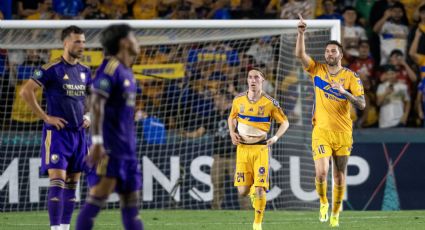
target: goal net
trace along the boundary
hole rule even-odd
[[[235,149],[230,145],[226,120],[233,96],[247,89],[246,76],[249,69],[254,66],[260,67],[266,74],[267,81],[264,85],[264,91],[279,101],[290,121],[290,127],[286,135],[273,145],[270,166],[271,186],[267,196],[269,209],[310,209],[318,206],[318,200],[314,188],[314,166],[311,154],[311,115],[313,103],[313,87],[310,80],[294,56],[296,36],[296,21],[228,21],[224,22],[204,21],[158,21],[140,22],[126,21],[134,27],[141,46],[141,52],[133,67],[138,84],[137,107],[135,122],[137,133],[137,151],[143,175],[142,208],[172,208],[205,209],[213,208],[238,209],[245,206],[244,201],[239,200],[233,184]],[[106,21],[49,21],[39,22],[1,22],[0,39],[0,142],[0,211],[29,211],[46,209],[48,178],[39,173],[42,122],[30,110],[19,96],[18,91],[30,77],[35,69],[61,55],[62,44],[59,38],[61,29],[72,24],[83,27],[85,31],[87,46],[82,63],[91,67],[94,73],[103,56],[99,41],[100,30],[111,23]],[[308,21],[309,31],[306,36],[307,52],[317,60],[322,60],[324,45],[331,38],[339,40],[339,22],[325,21]],[[77,193],[78,201],[83,202],[87,191],[84,175]],[[113,195],[109,200],[108,208],[119,207],[117,196]],[[39,102],[45,107],[42,90],[36,93]],[[277,125],[273,124],[271,134],[276,131]]]

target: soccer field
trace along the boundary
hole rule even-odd
[[[145,229],[151,230],[176,230],[180,229],[185,230],[248,230],[252,229],[253,211],[214,211],[206,210],[202,211],[184,210],[174,210],[170,211],[156,210],[150,210],[148,211],[142,211],[142,218],[145,224]],[[385,211],[379,211],[375,212],[369,211],[364,212],[356,211],[341,212],[340,229],[371,229],[375,230],[402,229],[425,229],[425,211],[401,211],[395,212]],[[319,223],[317,212],[307,211],[267,211],[263,226],[264,230],[308,229],[329,229],[328,223],[324,224]],[[19,213],[4,213],[0,214],[0,229],[5,230],[32,229],[30,230],[41,229],[45,230],[49,229],[47,212],[21,212]],[[103,211],[96,221],[96,229],[122,229],[118,211]],[[73,219],[75,222],[75,215]]]

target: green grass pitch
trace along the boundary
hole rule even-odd
[[[253,211],[235,211],[187,210],[142,210],[141,216],[145,224],[145,229],[150,230],[252,230]],[[343,211],[340,217],[340,229],[357,229],[361,230],[370,229],[372,230],[425,229],[425,211],[399,211],[395,212],[385,211]],[[329,229],[328,223],[319,223],[318,218],[318,212],[308,211],[275,211],[267,210],[264,221],[263,230],[311,229],[317,230],[322,229]],[[5,230],[31,229],[32,230],[49,230],[47,212],[16,212],[10,213],[4,212],[0,214],[0,229]],[[115,230],[122,229],[119,211],[115,210],[111,211],[102,211],[96,221],[95,230],[101,230],[105,229]],[[75,215],[72,220],[75,221]]]

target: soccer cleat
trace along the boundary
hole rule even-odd
[[[262,224],[260,223],[253,223],[253,230],[262,230]]]
[[[328,221],[328,214],[329,204],[327,203],[325,204],[321,204],[320,207],[320,212],[319,221],[323,223]]]
[[[335,216],[331,215],[330,220],[330,227],[339,227],[339,216]]]

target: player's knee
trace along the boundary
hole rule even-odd
[[[138,207],[139,201],[139,192],[131,192],[133,193],[124,194],[120,194],[120,207],[123,208],[134,207]]]
[[[106,204],[107,198],[109,197],[100,197],[92,195],[89,195],[86,199],[86,203],[89,204],[100,207],[101,208],[103,208]]]
[[[316,179],[318,182],[322,182],[327,180],[327,171],[323,170],[317,170],[316,173]]]
[[[334,173],[334,183],[338,185],[342,185],[345,184],[345,176],[343,172],[336,172],[338,173]]]
[[[265,194],[265,190],[264,187],[255,187],[255,190],[257,197],[261,197]]]

